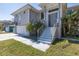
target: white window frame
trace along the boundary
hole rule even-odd
[[[57,16],[57,20],[59,18],[59,11],[51,11],[53,12],[48,12],[48,15],[55,13],[57,13],[58,15]]]
[[[56,23],[60,22],[59,21],[59,12],[61,11],[57,10],[56,11],[48,12],[48,22],[49,20],[49,15],[54,14],[52,13],[57,13],[57,22]]]

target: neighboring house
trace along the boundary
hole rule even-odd
[[[16,25],[15,28],[15,32],[24,36],[29,36],[29,33],[27,29],[26,31],[26,26],[29,22],[33,22],[34,23],[41,20],[43,23],[44,21],[44,23],[46,26],[43,32],[39,38],[38,36],[38,41],[41,42],[51,44],[55,37],[56,38],[61,38],[61,19],[64,14],[65,16],[65,12],[67,8],[67,4],[63,3],[41,3],[39,6],[43,9],[41,11],[36,9],[30,5],[28,4],[21,8],[12,13],[13,17],[14,15],[14,20]],[[42,18],[41,16],[42,14]]]
[[[79,5],[71,7],[69,7],[67,9],[67,13],[72,13],[74,11],[79,11]]]
[[[10,32],[15,32],[14,23],[13,21],[7,20],[0,20],[0,23],[4,24],[3,25],[3,31]]]
[[[14,32],[15,34],[15,25],[13,21],[9,21],[5,23],[4,24],[4,30],[7,32]]]

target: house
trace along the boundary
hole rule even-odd
[[[28,30],[26,30],[26,27],[30,21],[31,22],[34,23],[40,20],[40,11],[36,9],[29,4],[28,4],[23,7],[19,9],[12,13],[12,14],[14,17],[14,21],[16,25],[15,28],[16,28],[15,31],[16,33],[24,36],[28,36],[29,34]]]
[[[75,6],[69,7],[67,9],[67,13],[72,13],[74,11],[79,11],[79,5]]]
[[[13,21],[5,21],[4,26],[5,33],[6,32],[14,32],[15,34],[15,25]]]
[[[30,34],[28,30],[26,30],[26,25],[30,22],[34,23],[41,20],[45,25],[46,26],[40,37],[38,37],[38,41],[41,42],[51,44],[52,42],[53,40],[54,42],[54,38],[61,38],[61,19],[64,14],[65,16],[65,12],[67,8],[67,4],[63,3],[40,3],[39,6],[40,6],[42,10],[40,10],[42,11],[38,10],[29,4],[28,4],[21,8],[17,10],[10,15],[13,15],[14,17],[14,21],[16,26],[15,27],[15,33],[25,36],[29,36],[29,34]],[[43,17],[40,16],[43,15]]]
[[[68,8],[68,10],[75,11],[79,10],[79,5],[75,6],[73,6]]]
[[[0,23],[4,24],[3,25],[3,31],[8,32],[15,32],[14,23],[13,21],[7,20],[0,20]]]

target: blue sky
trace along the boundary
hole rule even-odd
[[[14,17],[10,15],[11,13],[23,6],[27,4],[24,3],[0,3],[0,20],[10,20]],[[31,5],[38,9],[40,9],[39,4],[38,3],[35,3],[31,4]],[[79,5],[79,3],[69,3],[68,6],[69,7],[77,5]]]
[[[74,6],[79,5],[79,3],[68,3],[67,6],[70,7]]]

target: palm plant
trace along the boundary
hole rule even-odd
[[[35,22],[37,23],[32,24],[34,23],[29,23],[26,28],[30,33],[32,35],[37,35],[37,31],[41,26],[45,26],[40,22]]]
[[[4,24],[0,23],[0,31],[4,30],[3,29],[3,25]]]
[[[78,14],[79,11],[75,11],[73,12],[72,12],[68,14],[65,15],[62,19],[62,30],[63,34],[62,32],[63,36],[68,36],[66,35],[71,36],[77,33],[75,32],[77,31],[74,31],[78,29],[77,24],[78,26],[78,21],[79,17],[78,19],[79,13]]]

